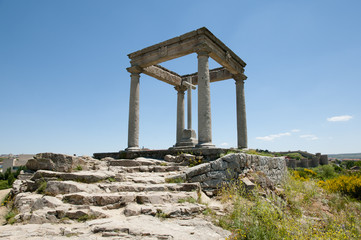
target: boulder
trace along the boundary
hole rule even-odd
[[[41,170],[48,170],[60,172],[69,172],[83,170],[107,170],[107,162],[102,161],[92,158],[88,156],[81,156],[79,157],[62,154],[50,153],[40,153],[35,155],[33,159],[28,160],[26,167],[30,170],[34,171]]]
[[[79,165],[84,165],[84,160],[80,162],[79,158],[76,157],[63,154],[47,153],[40,153],[35,155],[33,159],[31,159],[27,162],[26,167],[30,170],[36,171],[39,170],[47,170],[63,172],[70,172],[74,169]]]
[[[85,192],[92,193],[101,192],[100,188],[95,185],[71,181],[48,181],[47,184],[45,191],[48,194],[52,195],[65,194],[79,192]]]

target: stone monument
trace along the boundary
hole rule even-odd
[[[196,30],[129,54],[131,67],[126,70],[131,73],[131,80],[129,110],[128,141],[128,146],[127,151],[139,151],[139,87],[140,73],[146,74],[174,86],[174,88],[177,92],[177,109],[176,142],[175,147],[213,148],[212,139],[211,116],[210,87],[210,83],[233,78],[235,80],[236,90],[237,128],[238,148],[247,148],[247,133],[244,88],[244,82],[247,78],[244,74],[244,68],[247,64],[207,29],[204,27]],[[198,58],[198,72],[196,73],[182,76],[159,65],[160,63],[187,55],[192,53],[196,53]],[[198,85],[198,139],[196,139],[196,134],[192,127],[191,104],[191,89]],[[210,56],[223,67],[209,70],[209,65],[208,60]],[[187,129],[185,129],[185,108],[184,99],[185,91],[187,91],[188,98],[187,99]]]

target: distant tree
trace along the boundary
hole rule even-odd
[[[11,172],[8,177],[8,185],[11,186],[12,186],[12,185],[15,180],[15,178],[12,172]]]
[[[4,180],[7,180],[11,172],[11,168],[7,168],[4,174]]]

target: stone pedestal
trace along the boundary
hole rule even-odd
[[[198,142],[196,138],[196,134],[195,130],[191,129],[184,129],[182,133],[182,138],[177,146],[184,147],[195,147]]]

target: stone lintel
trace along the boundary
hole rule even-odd
[[[219,67],[221,68],[217,68],[209,70],[210,77],[210,81],[213,82],[215,82],[233,78],[233,75],[228,70],[223,67]],[[185,75],[181,76],[184,81],[190,77],[191,77],[192,81],[193,84],[196,85],[198,84],[198,73],[192,73],[194,74]]]
[[[177,74],[165,68],[158,65],[152,65],[154,66],[150,66],[143,69],[143,73],[169,84],[174,85],[172,86],[177,86],[181,85],[182,81],[182,78]]]
[[[137,65],[144,68],[166,61],[199,51],[200,46],[204,47],[206,45],[211,51],[208,55],[233,74],[243,73],[243,69],[247,64],[207,29],[204,27],[199,29],[151,46],[132,53],[127,56],[131,59],[131,65]]]

